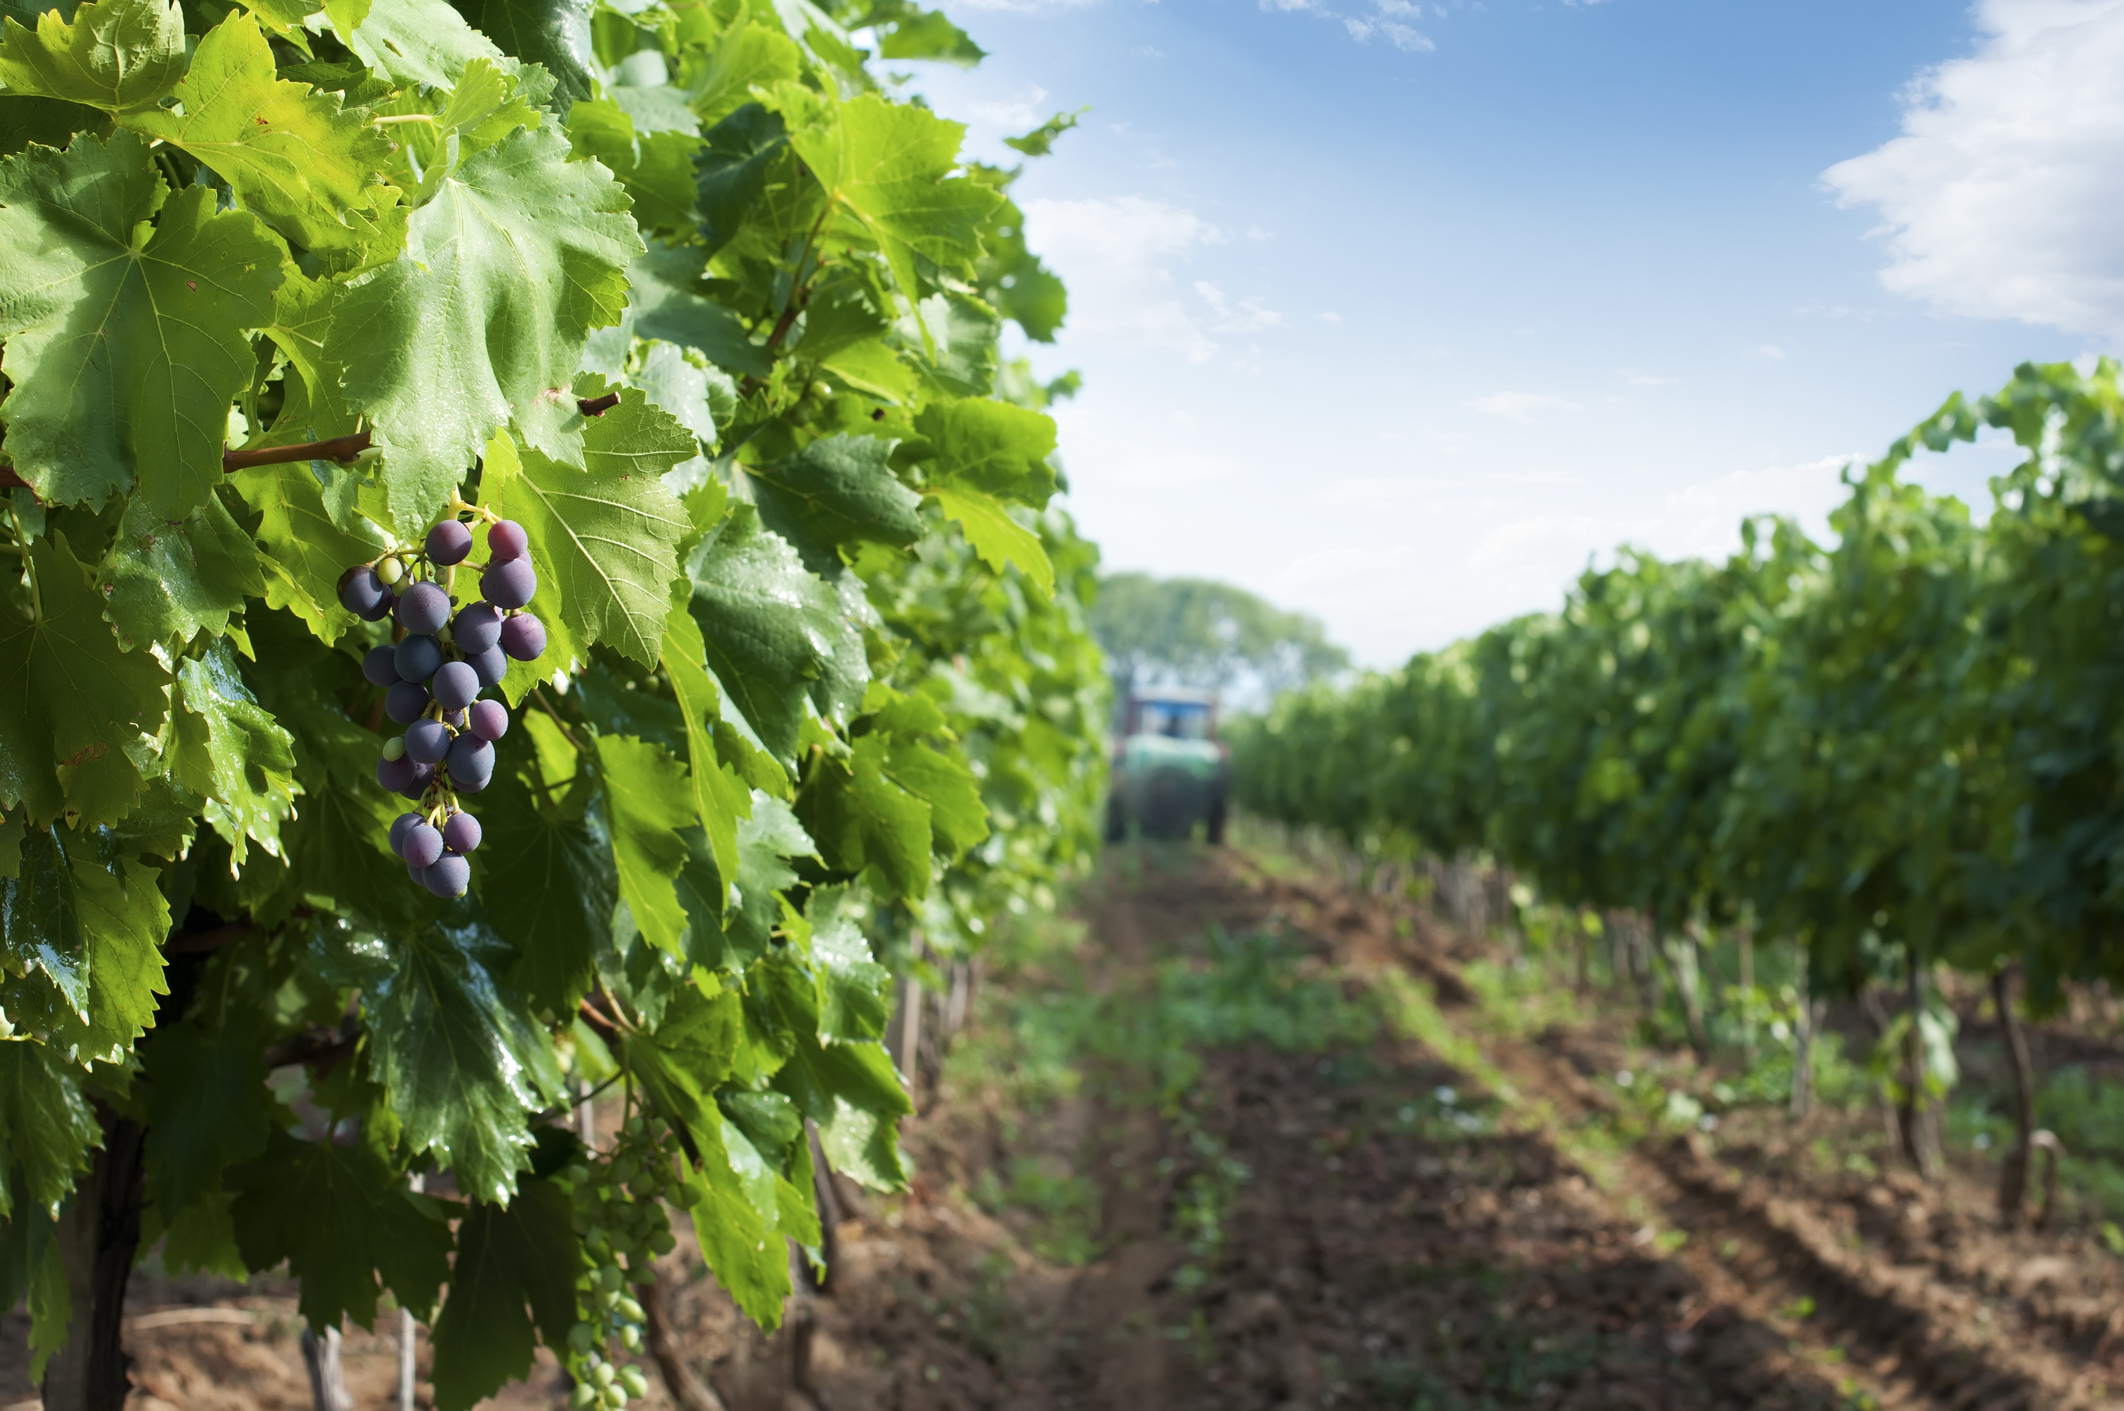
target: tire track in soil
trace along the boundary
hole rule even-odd
[[[1620,1193],[1658,1211],[1666,1224],[1692,1236],[1675,1258],[1713,1302],[1684,1328],[1682,1336],[1699,1336],[1735,1317],[1752,1317],[1760,1327],[1773,1328],[1806,1360],[1830,1368],[1884,1407],[2073,1409],[2111,1404],[2089,1386],[2091,1365],[2058,1321],[2026,1316],[2012,1326],[1979,1291],[1958,1285],[1935,1268],[1889,1268],[1846,1245],[1835,1225],[1804,1199],[1781,1196],[1703,1151],[1701,1142],[1679,1140],[1622,1152]],[[1395,965],[1430,981],[1447,1016],[1471,1000],[1437,924],[1403,909],[1394,914],[1413,921],[1414,940],[1396,940],[1386,909],[1248,870],[1251,885],[1280,900],[1319,931],[1343,936],[1343,957],[1360,971]],[[1612,1099],[1584,1077],[1565,1036],[1551,1032],[1540,1047],[1491,1038],[1484,1055],[1517,1090],[1549,1105],[1555,1122],[1590,1122],[1613,1110]],[[1777,1315],[1803,1297],[1814,1302],[1814,1315],[1796,1323]]]

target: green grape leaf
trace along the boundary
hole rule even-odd
[[[914,422],[930,458],[925,465],[930,486],[979,491],[999,499],[1037,509],[1045,506],[1058,487],[1050,459],[1056,448],[1055,425],[1047,415],[992,400],[968,398],[934,404],[924,409]]]
[[[596,741],[610,823],[613,856],[621,898],[627,903],[637,927],[648,942],[680,958],[687,956],[688,920],[674,881],[688,860],[689,847],[679,831],[698,821],[685,765],[655,744],[628,736],[602,735]]]
[[[948,858],[957,858],[990,836],[987,810],[982,801],[979,783],[964,760],[941,752],[921,741],[892,736],[882,766],[883,775],[928,806],[934,852]]]
[[[617,322],[626,302],[627,263],[642,251],[621,188],[594,162],[570,162],[564,138],[545,127],[517,132],[470,157],[409,220],[407,249],[399,258],[354,277],[339,298],[325,344],[325,361],[343,367],[346,403],[371,419],[384,454],[392,514],[400,524],[431,523],[497,428],[514,418],[541,453],[580,464],[583,419],[575,413],[571,386],[589,330]]]
[[[755,988],[754,1001],[767,1016],[789,1057],[772,1078],[772,1086],[791,1099],[802,1114],[818,1125],[822,1145],[834,1169],[876,1189],[893,1189],[905,1183],[896,1136],[896,1122],[913,1108],[882,1046],[867,1042],[821,1042],[818,982],[789,956],[755,966],[749,977]]]
[[[69,23],[56,6],[39,14],[34,32],[8,17],[0,33],[0,83],[15,94],[54,98],[121,114],[153,106],[170,91],[185,71],[187,59],[182,15],[177,4],[156,0],[100,0],[76,7]]]
[[[232,862],[240,869],[248,857],[248,841],[255,840],[274,856],[280,856],[280,824],[294,811],[294,798],[302,789],[296,781],[292,738],[258,702],[241,677],[232,649],[222,640],[200,657],[184,661],[179,669],[171,768],[180,783],[206,799],[205,817],[230,846]]]
[[[988,55],[940,11],[918,11],[901,19],[880,37],[878,54],[883,59],[932,60],[966,68],[975,66]]]
[[[444,0],[372,0],[354,25],[343,26],[333,3],[325,6],[342,38],[368,68],[388,78],[397,87],[425,86],[451,89],[468,66],[481,59],[507,65],[507,56]]]
[[[696,185],[694,159],[702,145],[698,136],[680,131],[640,133],[631,115],[617,102],[609,98],[577,103],[569,113],[568,128],[572,150],[577,157],[594,157],[611,169],[633,200],[633,216],[642,229],[682,235],[694,228]]]
[[[654,665],[678,570],[676,548],[690,527],[683,508],[659,478],[664,470],[698,453],[693,437],[668,414],[650,405],[639,390],[625,389],[620,405],[593,420],[584,438],[585,470],[561,464],[528,447],[521,449],[521,471],[488,501],[493,510],[524,525],[541,579],[535,610],[565,622],[584,644],[600,640],[634,661]]]
[[[34,143],[53,148],[65,148],[76,133],[100,128],[108,119],[99,109],[60,100],[0,93],[0,156],[11,155]]]
[[[514,1191],[532,1142],[527,1119],[563,1089],[551,1043],[522,997],[497,977],[510,958],[507,945],[484,927],[435,925],[412,932],[399,944],[394,973],[376,983],[364,998],[372,1032],[372,1069],[403,1126],[403,1141],[412,1153],[433,1149],[454,1169],[460,1188],[477,1199],[505,1203]]]
[[[705,650],[698,625],[680,602],[669,616],[660,659],[684,719],[689,768],[687,777],[696,821],[705,829],[725,892],[739,873],[738,824],[752,815],[751,793],[733,769],[721,761],[714,741],[720,711],[719,694],[703,665]]]
[[[285,250],[255,215],[217,211],[213,190],[195,185],[171,197],[140,138],[122,131],[106,142],[82,134],[63,152],[35,146],[0,162],[0,241],[15,254],[0,270],[0,338],[5,340],[5,371],[14,384],[0,410],[14,467],[47,504],[99,503],[137,483],[151,510],[168,519],[183,519],[221,482],[227,406],[251,381],[256,365],[247,331],[270,323]]]
[[[5,948],[6,970],[17,976],[40,972],[76,1016],[86,1014],[89,996],[88,957],[70,860],[66,850],[66,830],[52,825],[29,830],[23,838],[15,876],[0,885],[0,946]]]
[[[339,97],[277,78],[275,58],[263,32],[251,17],[237,12],[202,37],[186,77],[175,89],[183,110],[153,109],[128,119],[129,127],[184,149],[226,180],[247,209],[253,210],[295,244],[314,250],[348,249],[362,243],[370,222],[348,220],[380,196],[380,174],[391,155],[391,142],[359,112],[342,112]]]
[[[475,1201],[460,1223],[448,1294],[434,1326],[434,1404],[438,1411],[465,1411],[531,1370],[535,1350],[534,1327],[552,1348],[565,1348],[567,1333],[575,1321],[575,1283],[583,1263],[566,1193],[549,1180],[527,1180],[507,1207]]]
[[[129,502],[116,538],[101,567],[98,584],[108,601],[108,615],[126,649],[141,648],[160,641],[180,648],[202,629],[218,635],[226,631],[231,613],[242,612],[247,596],[264,597],[267,590],[255,546],[216,494],[185,519],[174,523],[158,517],[140,499]]]
[[[625,1035],[620,1055],[667,1118],[682,1127],[701,1146],[719,1145],[720,1120],[712,1095],[729,1076],[736,1051],[741,1013],[736,995],[722,990],[712,996],[689,984],[674,995],[655,1030],[638,1029]]]
[[[288,361],[289,369],[283,380],[284,403],[269,433],[245,443],[250,446],[292,444],[334,438],[356,432],[360,421],[344,404],[338,368],[324,361],[323,347],[334,305],[344,286],[330,279],[312,279],[292,268],[275,296],[275,317],[264,331]]]
[[[771,23],[754,19],[721,36],[697,69],[684,74],[693,109],[703,125],[711,125],[751,101],[752,88],[797,79],[804,61],[800,48],[786,33]]]
[[[261,1154],[275,1126],[275,1106],[268,1088],[263,1038],[247,1024],[210,1032],[193,1023],[162,1028],[142,1049],[147,1106],[146,1163],[147,1196],[166,1221],[223,1191],[225,1171]]]
[[[337,581],[347,568],[374,560],[387,545],[385,534],[358,514],[347,514],[343,527],[327,508],[318,479],[307,464],[278,464],[244,469],[231,478],[238,493],[259,517],[258,540],[263,551],[257,558],[265,576],[263,596],[270,607],[287,609],[298,615],[321,640],[332,644],[358,621],[337,601]]]
[[[857,738],[847,763],[822,756],[816,759],[798,797],[797,814],[831,868],[854,874],[874,864],[899,897],[913,902],[927,895],[932,875],[930,811],[928,805],[886,777],[887,741],[875,732]]]
[[[829,1042],[861,1042],[881,1038],[887,1022],[891,972],[876,962],[859,923],[846,913],[846,889],[822,888],[812,891],[805,908],[809,949],[816,977],[818,997],[818,1035]]]
[[[91,1161],[91,1149],[101,1143],[103,1134],[73,1069],[43,1045],[18,1038],[0,1042],[0,1148],[7,1156],[0,1164],[0,1218],[25,1224],[32,1210],[54,1217]]]
[[[26,621],[13,613],[0,613],[0,807],[26,806],[31,823],[43,824],[71,811],[88,823],[110,822],[128,813],[143,783],[126,750],[142,733],[159,731],[166,707],[163,689],[169,678],[150,653],[124,653],[102,615],[103,604],[63,540],[34,542],[29,549],[43,610],[42,621]]]
[[[839,546],[867,541],[904,549],[922,536],[921,496],[906,488],[891,471],[890,460],[894,443],[879,437],[835,435],[813,441],[798,452],[765,466],[747,467],[756,482],[758,511],[764,523],[796,547],[814,572],[832,572],[840,567]]]
[[[120,1063],[137,1038],[156,1022],[158,995],[167,993],[162,945],[170,930],[169,908],[159,885],[159,871],[126,857],[97,855],[115,851],[115,838],[106,834],[69,843],[78,912],[87,944],[90,985],[85,1026],[66,1034],[82,1058]]]
[[[756,102],[748,102],[715,123],[705,135],[699,155],[696,206],[705,243],[702,259],[720,252],[752,226],[766,243],[777,243],[776,237],[804,228],[818,217],[804,214],[813,206],[796,195],[802,188],[792,181],[788,129],[782,117]]]
[[[714,412],[720,399],[727,417],[734,412],[735,386],[727,374],[709,364],[703,354],[662,340],[644,340],[637,345],[641,353],[639,369],[627,376],[628,385],[639,387],[652,404],[668,412],[691,432],[702,446],[712,448],[719,438]]]
[[[986,184],[956,174],[964,125],[939,118],[924,108],[865,93],[843,105],[811,104],[817,117],[792,127],[789,140],[829,197],[860,218],[875,239],[903,293],[912,301],[922,296],[915,258],[923,257],[948,270],[965,270],[980,253],[980,231],[1004,198]],[[785,84],[778,92],[793,96],[794,88]]]
[[[986,491],[948,485],[928,487],[945,517],[959,524],[968,542],[983,561],[1000,574],[1008,564],[1017,566],[1045,595],[1052,596],[1054,588],[1054,569],[1037,535],[1017,522],[1003,503]]]
[[[806,570],[795,551],[783,540],[762,527],[755,508],[737,504],[703,539],[688,559],[687,574],[693,584],[692,614],[701,631],[708,663],[727,696],[784,766],[792,769],[807,694],[823,715],[847,711],[868,681],[868,666],[859,629],[846,619],[837,593]]]
[[[630,268],[631,311],[638,336],[664,340],[698,350],[716,365],[734,374],[764,377],[771,371],[771,359],[755,345],[736,315],[700,292],[707,255],[698,248],[671,247],[655,241]]]
[[[594,96],[597,63],[592,46],[590,16],[593,7],[585,0],[457,0],[457,7],[467,22],[508,54],[525,63],[538,63],[555,79],[556,110],[567,113],[569,106]]]
[[[443,1204],[412,1193],[369,1144],[300,1141],[278,1130],[271,1133],[264,1154],[229,1173],[235,1196],[230,1210],[243,1260],[254,1271],[285,1263],[300,1282],[300,1311],[313,1328],[335,1327],[346,1317],[365,1327],[373,1326],[381,1281],[402,1305],[424,1316],[447,1277],[452,1240]]]
[[[410,883],[403,861],[388,851],[388,830],[398,814],[412,805],[384,793],[374,784],[372,770],[379,746],[377,737],[353,727],[364,740],[362,778],[345,782],[303,768],[304,792],[298,815],[282,827],[283,852],[290,872],[287,893],[266,909],[277,916],[301,903],[327,907],[393,933],[422,922],[436,906],[428,893]],[[309,741],[298,733],[298,754]]]
[[[779,895],[798,880],[786,859],[817,858],[817,847],[806,834],[790,806],[776,797],[755,797],[753,816],[738,825],[737,897],[728,916],[727,937],[749,962],[769,952],[775,927],[782,921]]]

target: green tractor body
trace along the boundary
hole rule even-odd
[[[1122,732],[1115,743],[1107,825],[1108,840],[1120,840],[1132,832],[1155,838],[1189,837],[1197,821],[1205,824],[1209,843],[1222,843],[1229,783],[1229,751],[1216,737],[1215,699],[1206,693],[1178,690],[1145,690],[1131,693],[1126,705]]]

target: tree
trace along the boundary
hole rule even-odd
[[[465,1408],[527,1370],[542,1340],[579,1379],[578,1403],[619,1405],[642,1388],[621,1352],[640,1340],[670,1205],[690,1212],[709,1268],[750,1316],[773,1326],[789,1287],[788,1243],[819,1249],[810,1132],[835,1168],[878,1187],[903,1178],[893,1125],[908,1103],[883,1047],[885,959],[915,927],[971,947],[1001,899],[1038,893],[1088,847],[1104,688],[1081,608],[1096,557],[1054,508],[1053,422],[1007,397],[996,346],[1005,320],[1049,339],[1067,308],[1061,286],[1024,247],[1009,172],[960,161],[961,127],[883,91],[851,30],[898,58],[978,58],[949,21],[906,4],[804,6],[801,34],[767,8],[699,0],[621,10],[434,0],[185,8],[159,0],[97,0],[0,30],[0,225],[17,257],[0,269],[5,579],[0,621],[0,1284],[30,1301],[33,1353],[51,1411],[121,1405],[120,1306],[135,1251],[157,1240],[169,1265],[237,1273],[287,1264],[313,1327],[371,1321],[383,1293],[434,1322],[436,1405]],[[619,1093],[622,1129],[592,1149],[561,1119],[587,1091]],[[300,1073],[296,1109],[268,1075]]]
[[[1124,696],[1139,685],[1166,684],[1224,691],[1245,680],[1270,693],[1342,671],[1350,665],[1347,651],[1327,641],[1324,626],[1305,614],[1282,611],[1254,595],[1230,585],[1190,578],[1158,579],[1144,573],[1128,572],[1104,576],[1092,614],[1092,628],[1110,660],[1117,694]]]

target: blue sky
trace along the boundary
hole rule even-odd
[[[940,111],[969,123],[972,153],[1016,160],[999,141],[1063,108],[1092,110],[1019,185],[1031,239],[1072,286],[1073,315],[1056,347],[1033,350],[1042,370],[1082,369],[1086,390],[1059,414],[1073,510],[1113,567],[1218,577],[1319,615],[1366,665],[1387,665],[1521,611],[1552,606],[1589,557],[1628,540],[1667,554],[1727,552],[1742,512],[1787,511],[1820,528],[1846,458],[1876,453],[1954,390],[1995,387],[2021,359],[2073,358],[2117,345],[2124,303],[2124,0],[1989,0],[1976,10],[1904,1],[1612,0],[1597,4],[1388,0],[996,0],[951,11],[992,56],[971,72],[925,67],[915,80]],[[1976,500],[2006,454],[1983,447],[1929,467],[1929,482]]]

